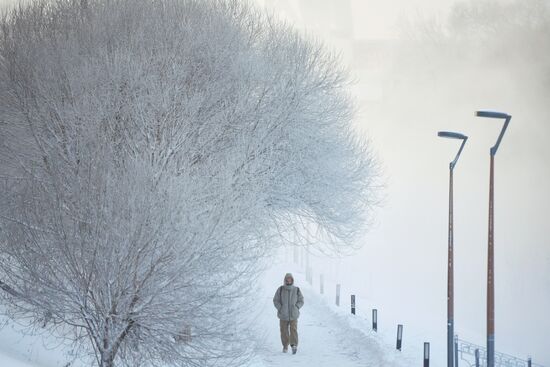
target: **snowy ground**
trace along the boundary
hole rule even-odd
[[[4,367],[35,367],[38,365],[34,364],[30,364],[22,361],[19,358],[10,356],[5,354],[1,355],[0,356],[0,365]]]
[[[341,307],[334,306],[332,296],[320,295],[318,290],[306,283],[304,275],[293,264],[275,264],[261,278],[259,306],[254,322],[257,326],[256,331],[251,331],[251,338],[257,345],[257,355],[252,361],[250,367],[335,367],[383,366],[400,367],[415,365],[415,359],[405,352],[399,352],[381,335],[370,331],[370,323],[360,315],[350,315],[349,306],[344,300]],[[45,346],[40,336],[21,336],[14,327],[6,326],[0,330],[0,367],[62,367],[71,362],[71,367],[85,365],[80,362],[72,360],[59,349],[49,345]],[[278,321],[272,302],[273,295],[281,283],[285,273],[292,271],[296,280],[296,285],[300,286],[306,300],[299,321],[299,347],[296,355],[282,353],[278,328]]]
[[[13,324],[8,324],[4,318],[0,316],[0,367],[65,367],[70,365],[72,367],[84,367],[85,364],[68,355],[59,340],[45,338],[40,335],[31,335],[22,333],[21,327]]]

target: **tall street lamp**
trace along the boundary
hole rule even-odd
[[[467,141],[468,137],[462,134],[454,132],[441,131],[437,133],[439,137],[462,140],[462,143],[455,158],[449,165],[449,212],[448,235],[448,259],[447,312],[447,367],[453,367],[454,363],[454,264],[453,243],[454,239],[453,228],[453,172],[462,151]]]
[[[475,115],[479,117],[502,119],[504,120],[504,124],[499,135],[496,143],[490,150],[490,179],[489,202],[488,246],[487,290],[487,367],[494,367],[495,359],[495,335],[494,302],[494,158],[512,116],[502,112],[490,111],[476,111]]]

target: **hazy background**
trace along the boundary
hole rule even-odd
[[[473,112],[480,108],[498,109],[512,114],[513,118],[496,158],[496,264],[496,350],[524,357],[531,354],[537,363],[550,365],[549,333],[550,327],[550,244],[548,239],[550,198],[550,154],[548,117],[550,110],[550,29],[537,24],[544,15],[536,7],[545,1],[476,1],[481,10],[472,16],[471,9],[457,7],[454,1],[432,0],[254,0],[259,4],[323,41],[342,55],[357,82],[352,91],[358,102],[357,130],[369,138],[381,161],[386,185],[383,205],[378,211],[373,228],[364,239],[364,247],[355,255],[341,260],[310,257],[315,277],[322,272],[343,284],[344,288],[366,298],[379,309],[384,322],[405,325],[405,348],[410,335],[431,342],[435,366],[444,361],[446,334],[446,292],[448,164],[458,149],[458,143],[436,138],[437,130],[455,130],[471,136],[455,172],[455,328],[460,337],[481,345],[485,345],[485,311],[489,149],[494,143],[502,125],[499,121],[475,118]],[[523,8],[505,7],[511,4],[531,4],[535,10],[522,14]],[[15,4],[15,0],[0,0],[0,5]],[[492,13],[494,5],[504,4],[504,8]]]
[[[364,239],[364,248],[354,256],[341,260],[311,259],[315,280],[321,271],[335,278],[348,290],[367,298],[391,324],[404,323],[406,336],[431,342],[436,365],[445,361],[448,165],[458,148],[458,142],[436,138],[437,130],[455,130],[471,136],[455,172],[455,329],[461,338],[485,346],[486,280],[489,149],[494,143],[502,125],[500,121],[475,118],[474,111],[481,108],[502,110],[511,114],[513,118],[496,158],[495,280],[496,284],[496,350],[524,358],[532,354],[534,362],[550,365],[549,333],[550,327],[550,244],[548,239],[550,198],[550,154],[548,117],[550,110],[550,32],[546,1],[487,1],[467,2],[412,0],[377,1],[373,0],[257,0],[263,5],[340,51],[357,82],[353,91],[359,102],[358,129],[370,139],[382,162],[386,185],[384,205],[378,212],[374,227]]]

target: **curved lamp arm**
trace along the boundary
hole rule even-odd
[[[494,146],[489,150],[492,156],[496,155],[497,151],[505,133],[508,126],[512,117],[512,116],[506,113],[501,112],[484,110],[474,112],[477,117],[495,118],[498,119],[504,119],[505,121],[497,140]]]
[[[462,140],[462,143],[455,158],[450,164],[450,169],[453,170],[456,165],[465,145],[468,138],[467,136],[459,133],[453,132],[443,131],[438,132],[439,137],[455,139]]]

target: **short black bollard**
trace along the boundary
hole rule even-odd
[[[372,327],[375,332],[377,332],[377,309],[373,309],[372,312]]]
[[[531,367],[532,365],[532,361],[531,357],[528,357],[527,363],[528,367]]]
[[[458,335],[455,335],[454,342],[454,361],[455,359],[454,367],[458,367],[459,366],[458,357]]]
[[[351,312],[354,316],[356,313],[355,296],[356,295],[351,295]]]
[[[337,284],[336,287],[336,305],[339,306],[340,304],[340,291],[341,287],[340,284]]]
[[[424,345],[424,362],[423,366],[425,367],[429,367],[430,353],[430,344],[427,342],[425,342]]]
[[[324,275],[322,274],[320,274],[320,294],[324,294]]]
[[[475,349],[475,367],[480,367],[480,356],[479,349]]]
[[[399,324],[398,323],[397,334],[397,338],[396,349],[400,351],[401,351],[402,345],[402,339],[403,329],[403,325]]]

